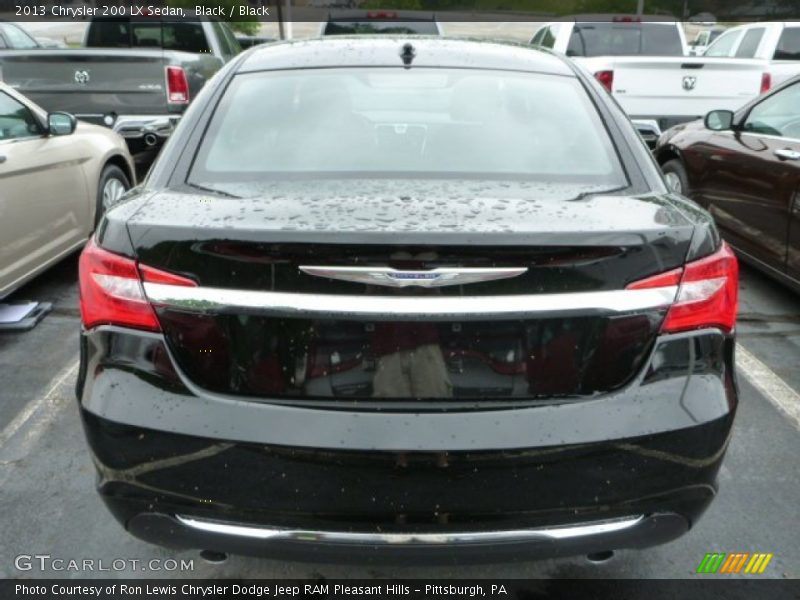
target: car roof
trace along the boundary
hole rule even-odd
[[[431,36],[360,35],[356,36],[338,36],[276,43],[251,50],[239,66],[238,73],[280,69],[386,66],[403,66],[400,54],[406,44],[412,44],[415,55],[411,67],[466,68],[496,70],[513,70],[573,76],[574,72],[566,59],[549,52],[525,44],[497,41],[446,38]]]

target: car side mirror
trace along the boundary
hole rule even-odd
[[[733,111],[727,110],[715,110],[708,113],[705,118],[704,123],[706,128],[713,131],[728,131],[733,129],[734,120],[735,116]]]
[[[48,131],[51,136],[59,136],[72,134],[75,130],[77,125],[77,119],[71,114],[64,112],[54,112],[48,114]]]

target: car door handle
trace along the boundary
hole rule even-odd
[[[0,155],[0,164],[5,163],[7,159],[7,157],[2,155]]]
[[[774,153],[777,157],[783,160],[787,160],[796,161],[800,160],[800,151],[797,151],[789,149],[777,149]]]

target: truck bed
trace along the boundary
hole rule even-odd
[[[161,49],[145,50],[122,50],[100,48],[94,49],[40,50],[35,52],[23,51],[0,51],[0,78],[48,111],[58,110],[70,112],[83,119],[102,123],[105,115],[133,114],[138,115],[167,114],[180,114],[186,107],[181,105],[168,106],[165,87],[165,67],[169,65],[181,66],[186,70],[191,92],[197,92],[203,83],[219,68],[221,61],[217,58]]]

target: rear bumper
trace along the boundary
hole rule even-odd
[[[641,376],[623,390],[596,398],[515,408],[425,412],[359,411],[349,405],[332,403],[328,409],[220,396],[199,390],[176,369],[161,336],[108,327],[83,333],[78,394],[87,437],[98,469],[98,489],[113,514],[133,535],[161,545],[198,548],[308,560],[487,560],[569,555],[623,548],[639,548],[669,541],[688,530],[711,502],[716,492],[716,476],[729,440],[737,400],[733,372],[733,339],[712,331],[660,338]],[[607,523],[626,524],[608,530]]]
[[[559,527],[418,534],[362,533],[278,528],[142,512],[129,522],[129,530],[138,537],[159,545],[210,549],[238,554],[258,555],[293,560],[328,562],[468,562],[509,561],[586,554],[606,551],[611,548],[641,548],[671,541],[687,531],[689,524],[684,517],[674,514],[660,514],[599,521],[581,522]]]
[[[167,139],[171,135],[180,119],[180,115],[122,115],[117,118],[112,127],[114,131],[120,134],[126,141],[130,152],[137,163],[143,163],[149,165],[154,159]]]
[[[136,139],[143,138],[149,134],[155,135],[163,140],[170,136],[180,119],[180,115],[119,115],[113,123],[112,129],[126,139]]]
[[[137,163],[145,162],[149,164],[174,130],[181,118],[181,114],[151,114],[139,115],[127,114],[119,115],[111,114],[105,115],[97,114],[85,115],[77,114],[77,118],[96,124],[109,127],[125,139],[130,152],[134,157]]]

